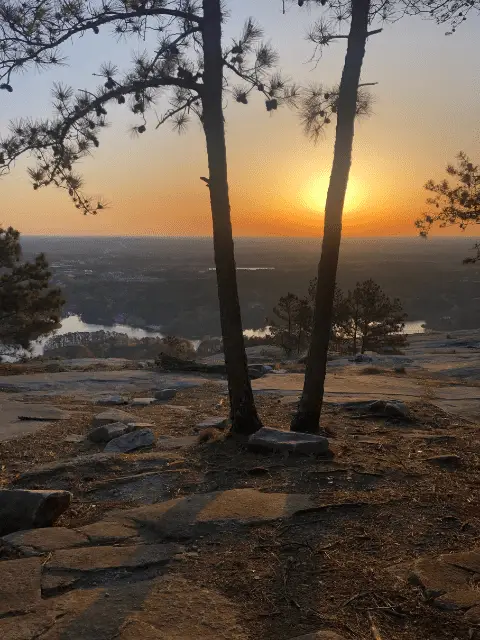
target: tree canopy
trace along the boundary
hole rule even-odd
[[[362,282],[358,282],[353,291],[349,291],[345,301],[348,317],[348,329],[345,336],[351,341],[352,354],[356,354],[359,346],[361,354],[368,350],[381,351],[386,348],[396,350],[404,346],[406,342],[406,337],[403,333],[406,317],[399,299],[388,297],[378,284],[371,279]]]
[[[203,122],[202,97],[203,91],[202,27],[205,19],[200,1],[194,0],[105,0],[98,2],[79,0],[65,3],[54,0],[0,0],[0,89],[13,92],[15,75],[33,66],[40,69],[58,66],[66,61],[61,47],[71,39],[89,32],[105,37],[134,41],[142,40],[143,51],[134,57],[130,69],[122,70],[115,63],[103,62],[93,75],[101,79],[97,88],[76,89],[59,84],[53,86],[54,115],[48,119],[22,119],[10,123],[10,133],[0,141],[0,175],[8,172],[16,160],[23,154],[32,154],[38,163],[28,171],[35,189],[52,184],[66,189],[78,209],[85,213],[94,214],[105,207],[105,203],[84,195],[82,178],[74,169],[74,165],[100,145],[100,133],[107,125],[108,110],[112,104],[124,105],[133,114],[132,135],[141,135],[170,121],[177,132],[184,131],[193,115]],[[275,51],[262,40],[263,32],[259,25],[251,18],[246,21],[242,33],[223,50],[224,88],[238,103],[247,104],[253,91],[258,92],[264,97],[267,111],[276,110],[280,103],[294,101],[297,88],[288,85],[278,72],[272,71],[278,59]],[[165,109],[158,113],[154,108],[160,102]]]
[[[50,285],[51,275],[45,255],[40,254],[31,262],[21,260],[20,233],[10,226],[6,229],[0,228],[0,349],[7,350],[20,347],[27,349],[32,341],[43,335],[47,334],[59,326],[60,314],[64,302],[60,289]]]
[[[385,349],[400,350],[406,343],[406,337],[403,333],[406,317],[401,302],[398,298],[390,298],[372,278],[362,282],[358,282],[353,290],[345,293],[337,286],[335,292],[330,335],[330,348],[342,353],[356,354],[359,350],[363,354],[366,350],[381,351]],[[277,320],[270,321],[270,328],[274,341],[283,348],[288,357],[307,348],[313,327],[313,308],[317,283],[316,278],[310,282],[308,296],[303,298],[291,293],[281,297],[273,312]]]
[[[446,167],[447,174],[453,179],[454,183],[447,179],[437,182],[431,179],[425,184],[425,189],[432,194],[427,200],[430,210],[414,223],[420,230],[420,235],[426,238],[434,225],[444,228],[450,226],[457,226],[463,231],[469,227],[480,223],[480,166],[474,164],[464,152],[459,152],[456,165],[451,164]],[[478,251],[476,257],[465,258],[464,262],[471,263],[480,260],[480,245],[476,244],[474,248]]]

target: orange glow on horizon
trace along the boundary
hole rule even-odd
[[[329,175],[326,173],[312,177],[306,184],[299,197],[303,205],[308,209],[318,212],[324,211],[329,183]],[[348,214],[358,210],[365,203],[365,187],[356,177],[350,176],[344,206],[344,213]]]

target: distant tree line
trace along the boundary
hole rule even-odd
[[[407,317],[398,298],[391,298],[371,279],[357,283],[354,289],[344,293],[339,287],[335,288],[334,303],[330,335],[330,348],[340,353],[352,354],[363,353],[368,350],[377,351],[392,351],[397,352],[406,345],[406,336],[402,333],[405,326],[405,321]],[[308,348],[313,326],[313,316],[317,282],[316,278],[310,282],[307,296],[302,297],[290,292],[281,297],[273,312],[274,318],[269,321],[270,329],[274,342],[283,348],[287,356],[299,355]]]
[[[94,357],[101,358],[118,357],[132,359],[153,359],[162,353],[180,358],[188,359],[195,356],[195,350],[193,344],[188,340],[174,336],[158,337],[130,338],[127,334],[113,331],[100,330],[95,332],[73,332],[54,336],[48,340],[45,346],[44,353],[48,356],[75,357]]]

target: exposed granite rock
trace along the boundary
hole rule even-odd
[[[281,452],[294,453],[308,455],[328,455],[330,452],[328,439],[322,436],[295,432],[289,432],[271,428],[263,427],[249,437],[248,445],[251,450],[266,452]]]

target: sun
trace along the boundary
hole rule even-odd
[[[329,180],[328,174],[321,174],[310,179],[306,184],[301,195],[304,205],[309,209],[318,212],[324,212]],[[363,186],[356,178],[351,176],[349,180],[345,201],[344,210],[347,213],[353,212],[361,206],[365,198],[365,194]]]

